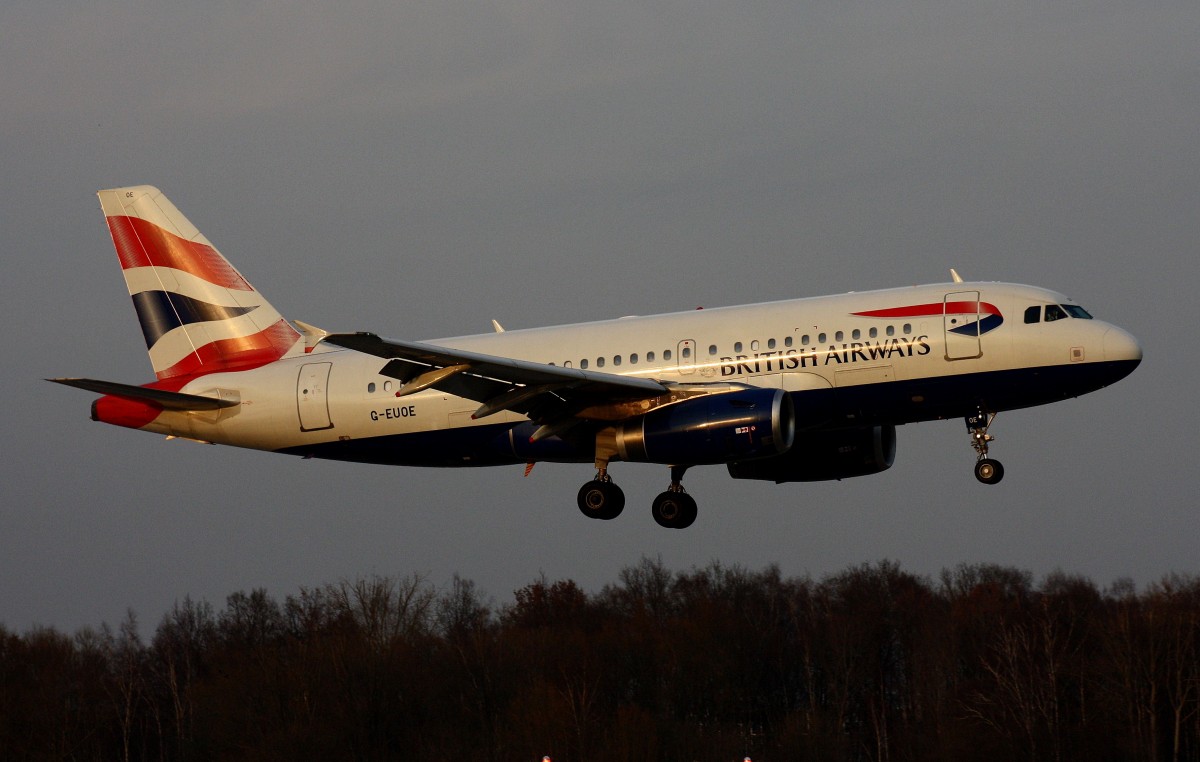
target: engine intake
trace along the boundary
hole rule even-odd
[[[630,462],[647,462],[678,465],[704,465],[771,456],[786,452],[793,442],[795,433],[795,412],[790,396],[781,389],[747,388],[707,395],[664,407],[619,425],[616,431],[616,447],[622,460]]]
[[[728,470],[732,478],[766,480],[778,483],[832,480],[879,473],[893,465],[896,451],[896,435],[894,425],[865,428],[837,430],[804,435],[784,454],[764,459],[729,463]]]

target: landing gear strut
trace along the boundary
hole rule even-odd
[[[666,528],[682,529],[691,526],[697,516],[698,510],[696,502],[684,489],[681,483],[682,477],[688,466],[671,466],[671,484],[668,489],[656,497],[652,505],[652,515],[658,524]]]
[[[617,452],[610,431],[597,432],[596,443],[595,465],[597,473],[595,479],[584,484],[579,491],[577,498],[578,507],[584,515],[594,519],[609,520],[616,518],[623,510],[625,505],[625,497],[623,491],[613,482],[608,474],[608,464]]]
[[[992,485],[997,483],[1003,478],[1004,468],[999,461],[988,458],[989,444],[995,438],[987,432],[997,415],[980,409],[974,415],[966,417],[966,424],[971,436],[971,443],[977,454],[977,460],[974,470],[976,478],[982,483]]]

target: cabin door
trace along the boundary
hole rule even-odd
[[[324,362],[304,364],[300,369],[297,384],[297,403],[301,431],[312,431],[332,428],[327,397],[327,386],[332,363]]]
[[[980,331],[980,300],[978,291],[950,292],[944,298],[944,320],[945,356],[947,360],[975,359],[981,356]]]

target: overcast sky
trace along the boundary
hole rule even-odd
[[[1195,460],[1199,428],[1195,296],[1200,268],[1200,5],[1187,2],[581,2],[380,2],[50,3],[13,0],[0,6],[0,160],[6,185],[2,217],[4,473],[0,488],[0,623],[17,630],[116,623],[132,607],[147,634],[184,594],[222,606],[229,592],[264,587],[276,597],[362,574],[422,574],[444,587],[456,571],[502,602],[541,574],[596,590],[646,555],[681,570],[715,561],[817,576],[887,557],[922,575],[963,562],[999,562],[1044,575],[1059,568],[1106,585],[1123,576],[1144,585],[1171,571],[1200,572]],[[94,191],[139,183],[156,184],[285,315],[332,330],[367,330],[413,340],[488,331],[491,318],[514,328],[948,280],[950,266],[967,278],[1030,283],[1059,290],[1140,338],[1147,359],[1126,381],[1075,401],[1001,415],[992,431],[1008,476],[994,489],[975,482],[968,438],[960,420],[903,426],[894,469],[862,480],[800,485],[732,481],[721,467],[692,469],[686,482],[702,513],[690,531],[665,531],[653,523],[648,503],[669,481],[664,466],[615,464],[629,506],[616,522],[588,521],[575,508],[575,492],[594,472],[587,464],[442,471],[342,464],[182,442],[89,422],[90,395],[40,380],[72,374],[142,384],[153,375]]]

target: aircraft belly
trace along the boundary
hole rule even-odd
[[[526,462],[531,459],[587,462],[592,456],[565,457],[567,450],[563,449],[557,458],[549,447],[537,457],[519,455],[514,452],[510,435],[511,422],[473,426],[459,429],[442,429],[304,444],[276,449],[281,453],[335,460],[390,465],[449,467],[508,465]]]
[[[830,408],[834,425],[873,425],[883,423],[899,424],[966,416],[981,406],[994,412],[1036,406],[1074,397],[1102,388],[1128,375],[1138,363],[1130,361],[1044,366],[939,376],[839,387],[834,393]],[[799,392],[796,397],[797,410],[825,406],[825,400],[810,402],[813,392]]]

